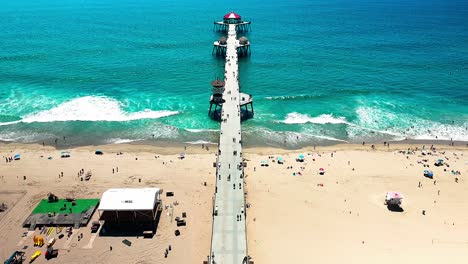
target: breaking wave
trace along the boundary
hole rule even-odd
[[[333,115],[329,114],[323,114],[319,116],[315,117],[312,117],[306,114],[301,114],[296,112],[292,112],[292,113],[287,114],[285,120],[281,121],[282,123],[289,124],[303,124],[307,123],[322,124],[347,124],[346,118],[342,117],[334,117]]]
[[[0,125],[7,125],[19,123],[48,122],[79,121],[105,121],[120,122],[144,119],[156,119],[178,114],[178,111],[161,110],[157,111],[146,109],[144,111],[134,112],[126,112],[119,101],[111,98],[100,96],[85,96],[65,102],[51,109],[42,111],[24,116],[21,120],[9,122],[0,123]]]

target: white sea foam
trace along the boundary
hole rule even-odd
[[[345,124],[347,123],[346,118],[342,117],[334,117],[333,115],[329,114],[323,114],[319,116],[315,117],[312,117],[306,114],[301,114],[296,112],[292,112],[292,113],[287,114],[286,118],[282,122],[282,123],[289,124],[303,124],[307,123],[322,124]]]
[[[196,141],[189,141],[184,143],[195,145],[210,144],[217,144],[210,141],[198,140]]]
[[[334,141],[347,143],[349,142],[345,140],[319,134],[313,131],[293,132],[295,131],[273,131],[269,129],[265,128],[259,128],[245,132],[249,134],[254,134],[263,138],[267,138],[269,142],[273,142],[281,144],[285,141],[288,142],[293,142],[297,144],[301,144],[301,142],[305,142],[316,141],[316,139],[321,139],[330,141]]]
[[[211,132],[217,132],[220,130],[216,129],[191,129],[185,128],[185,130],[193,133]]]
[[[328,140],[332,141],[336,141],[340,142],[349,143],[349,141],[344,140],[332,137],[319,135],[311,135],[311,136],[316,138]]]
[[[61,104],[51,109],[42,111],[25,116],[19,121],[0,123],[0,125],[8,125],[21,122],[25,123],[42,122],[78,121],[129,121],[143,119],[156,119],[177,114],[180,112],[165,110],[155,111],[148,109],[142,111],[130,113],[123,110],[122,105],[119,101],[111,98],[100,96],[86,96],[84,97],[76,98]]]
[[[351,137],[367,136],[365,131],[370,131],[374,133],[384,134],[393,136],[395,140],[402,140],[406,138],[410,139],[427,140],[452,140],[468,141],[468,136],[467,123],[456,125],[448,124],[444,124],[434,121],[420,118],[402,113],[398,114],[378,108],[370,107],[359,107],[356,111],[358,118],[355,124],[351,124],[347,129]]]
[[[0,123],[0,126],[4,126],[9,125],[16,124],[21,122],[21,120],[17,120],[17,121],[6,122]]]
[[[117,138],[113,138],[106,141],[111,144],[122,144],[129,143],[139,141],[142,139],[127,139]]]
[[[33,133],[26,131],[23,131],[19,132],[15,132],[1,133],[0,136],[0,141],[13,142],[17,142],[30,143],[45,140],[49,138],[54,138],[56,137],[52,134],[44,133]]]

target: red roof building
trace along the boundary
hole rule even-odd
[[[238,23],[240,21],[241,17],[241,16],[237,14],[232,11],[231,12],[225,15],[224,18],[224,22],[227,23]]]

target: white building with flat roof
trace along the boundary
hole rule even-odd
[[[160,194],[163,192],[158,188],[116,188],[114,189],[109,189],[103,193],[98,209],[100,220],[110,225],[122,225],[126,224],[141,225],[146,225],[154,223],[158,212],[161,208],[161,201]]]

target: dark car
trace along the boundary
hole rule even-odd
[[[92,233],[93,233],[97,232],[100,227],[100,223],[97,221],[93,221],[92,224],[91,229]]]

